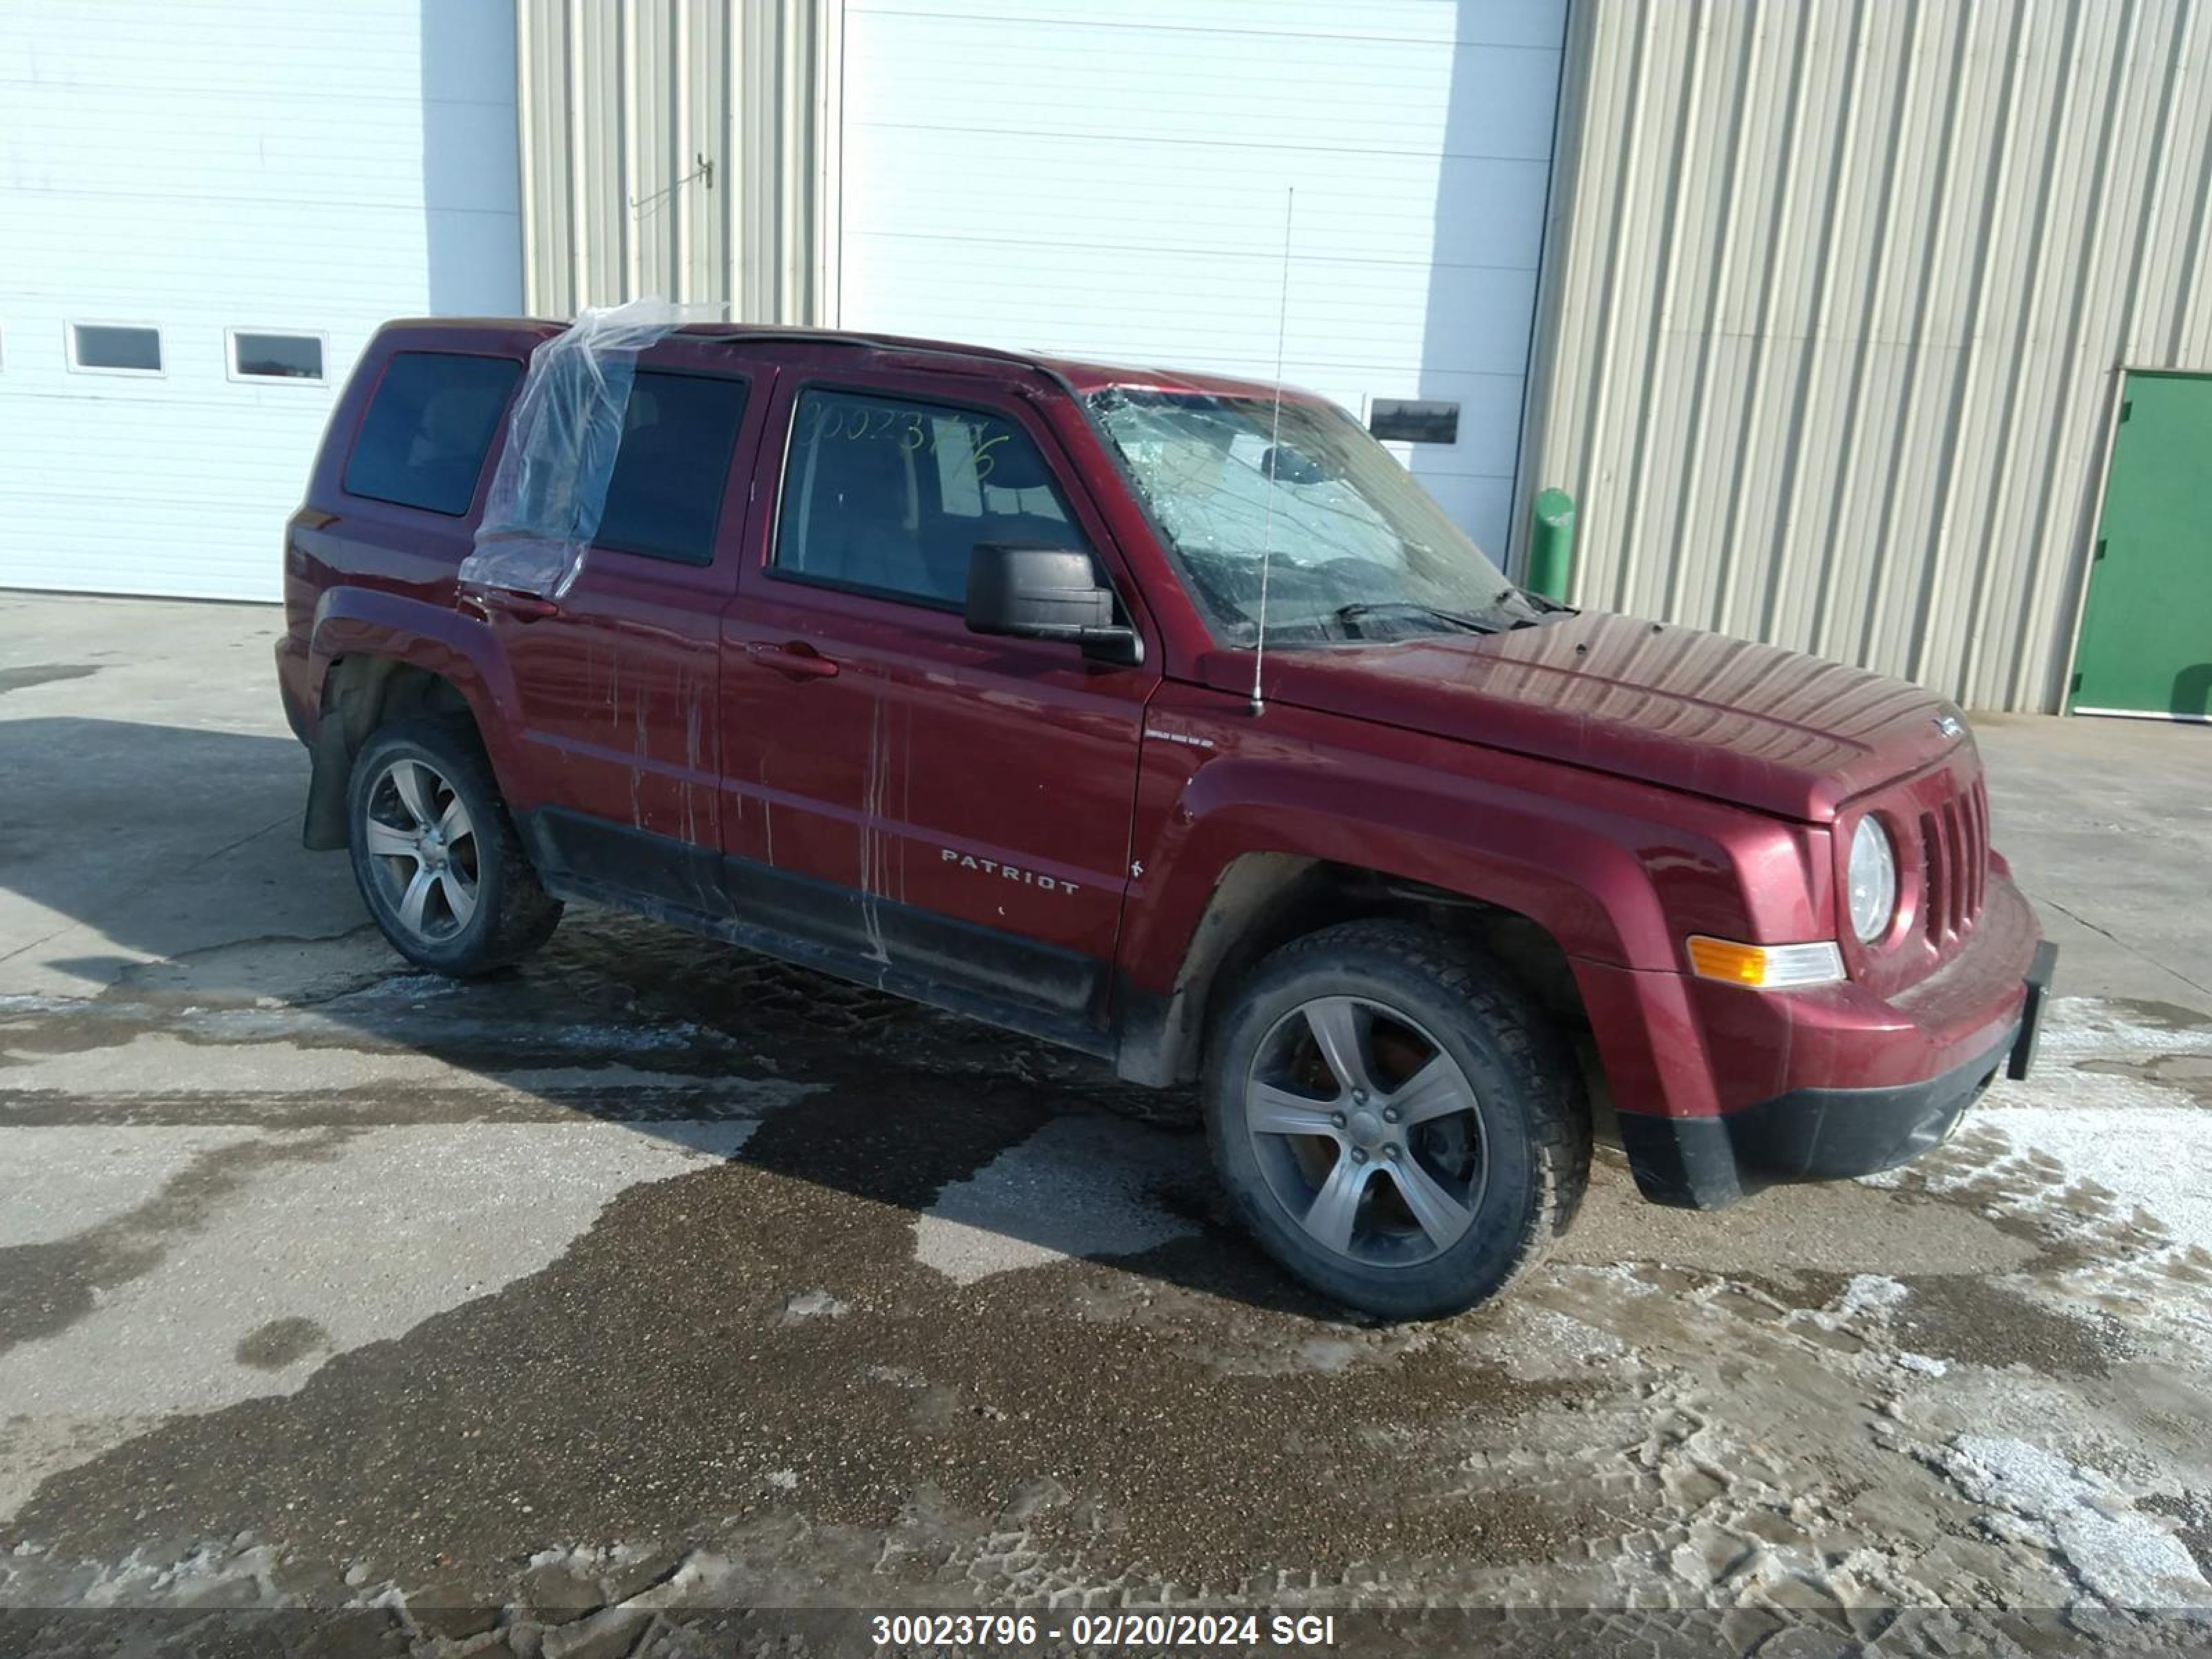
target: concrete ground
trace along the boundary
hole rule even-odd
[[[2000,1609],[2136,1610],[2212,1602],[2212,730],[2117,721],[1982,719],[1999,842],[2066,954],[2040,1077],[1996,1090],[1951,1145],[1913,1170],[1868,1182],[1774,1193],[1717,1216],[1644,1207],[1609,1152],[1565,1248],[1513,1298],[1455,1322],[1392,1330],[1350,1320],[1291,1286],[1224,1222],[1198,1135],[1084,1061],[616,916],[574,911],[543,957],[501,981],[459,987],[406,970],[368,925],[343,857],[303,853],[294,832],[307,770],[271,690],[271,610],[0,594],[0,1607],[290,1605],[385,1608],[381,1651],[648,1652],[675,1639],[653,1610],[675,1603],[945,1605],[1022,1596],[1048,1605],[1213,1598],[1343,1606],[1409,1601],[1729,1610],[1746,1647],[1772,1610],[1950,1607],[1926,1646],[1981,1651]]]

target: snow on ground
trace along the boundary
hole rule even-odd
[[[2212,1105],[2179,1081],[2167,1081],[2159,1068],[2181,1057],[2212,1055],[2212,1032],[2200,1026],[2155,1023],[2133,1015],[2126,1006],[2083,998],[2055,1000],[2034,1077],[2027,1085],[2002,1083],[1988,1096],[1974,1121],[2002,1135],[2021,1153],[2041,1152],[2062,1164],[2069,1184],[2091,1182],[2112,1194],[2123,1214],[2139,1208],[2175,1246],[2212,1250]]]
[[[2124,1607],[2156,1607],[2203,1601],[2212,1590],[2186,1547],[2159,1522],[2140,1512],[2112,1481],[2095,1470],[2078,1467],[2020,1439],[1964,1434],[1954,1437],[1942,1455],[1943,1467],[1969,1495],[2027,1523],[2016,1534],[2059,1550],[2090,1590],[2109,1604]]]
[[[2125,1006],[2087,999],[2060,999],[2052,1003],[2034,1076],[2024,1084],[2001,1079],[1970,1113],[1961,1134],[1971,1143],[2002,1142],[1994,1158],[1949,1158],[1940,1153],[1929,1162],[1868,1178],[1870,1185],[1958,1191],[1996,1176],[2013,1178],[2007,1200],[2066,1231],[2141,1214],[2172,1249],[2212,1251],[2212,1091],[2160,1074],[2164,1066],[2191,1058],[2212,1062],[2212,1028],[2154,1023],[2132,1015]]]
[[[2001,1105],[1985,1116],[1983,1126],[2003,1136],[2019,1152],[2041,1152],[2057,1159],[2066,1171],[2069,1186],[2090,1182],[2112,1194],[2122,1213],[2140,1210],[2175,1246],[2212,1249],[2212,1111],[2197,1105],[2087,1106]],[[2147,1091],[2160,1091],[2154,1083],[2133,1085]]]

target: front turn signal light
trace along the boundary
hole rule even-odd
[[[1833,940],[1768,946],[1746,944],[1705,936],[1689,936],[1686,944],[1692,969],[1699,976],[1751,988],[1784,989],[1836,982],[1844,978],[1844,967],[1838,945]]]

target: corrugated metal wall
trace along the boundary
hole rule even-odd
[[[567,316],[578,307],[654,295],[687,302],[724,305],[736,320],[821,324],[834,307],[837,58],[842,0],[516,0],[527,304],[534,315]]]
[[[1579,599],[1808,649],[1919,680],[1974,708],[2056,710],[2061,704],[2121,365],[2212,368],[2212,286],[2199,279],[2212,246],[2212,6],[2190,0],[1578,0],[1574,13],[1552,256],[1520,500],[1544,483],[1567,487],[1580,502]]]

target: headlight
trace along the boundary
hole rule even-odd
[[[1860,941],[1871,944],[1887,932],[1895,912],[1898,890],[1895,853],[1889,836],[1874,816],[1862,818],[1853,836],[1848,868],[1849,909],[1853,930]]]

